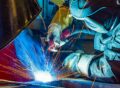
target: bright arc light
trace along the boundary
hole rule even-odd
[[[53,79],[50,73],[49,72],[45,72],[39,71],[34,73],[35,81],[44,82],[44,83],[53,81]]]

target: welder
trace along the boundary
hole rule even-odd
[[[64,5],[60,7],[49,27],[47,41],[50,41],[50,37],[52,34],[54,38],[53,39],[54,47],[61,47],[61,43],[66,41],[61,41],[60,36],[63,30],[70,25],[73,18],[74,18],[85,23],[86,27],[91,30],[97,32],[95,33],[94,42],[94,48],[96,51],[100,51],[102,53],[95,55],[97,54],[87,54],[83,51],[81,50],[77,50],[66,57],[63,63],[65,67],[69,68],[71,71],[75,72],[79,72],[80,76],[84,76],[89,78],[92,79],[96,78],[96,80],[106,82],[120,82],[119,78],[120,76],[120,72],[118,68],[120,65],[120,61],[119,63],[120,57],[120,19],[119,4],[118,6],[115,0],[70,0],[69,4],[69,8],[64,6]],[[63,10],[62,12],[62,9],[66,9],[68,11]]]

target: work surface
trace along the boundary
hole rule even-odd
[[[65,80],[56,81],[48,83],[42,83],[33,81],[25,83],[26,82],[22,83],[23,82],[19,83],[12,83],[4,82],[0,82],[1,85],[4,85],[0,87],[0,88],[4,88],[2,87],[7,88],[120,88],[120,84],[112,84],[104,83],[94,82],[86,80],[81,79],[77,80],[79,79],[71,79],[73,80],[67,79],[63,79]]]

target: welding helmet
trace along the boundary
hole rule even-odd
[[[70,3],[70,11],[72,16],[77,19],[82,18],[84,18],[92,15],[101,10],[107,8],[103,6],[102,9],[100,5],[96,5],[97,2],[98,4],[97,0],[96,1],[90,0],[71,0]]]
[[[26,27],[33,21],[40,12],[41,9],[40,8],[38,5],[36,0],[0,0],[0,49],[7,45],[10,42]]]

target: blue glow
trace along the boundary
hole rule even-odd
[[[45,56],[45,52],[43,51],[42,46],[39,40],[33,37],[32,34],[29,29],[22,31],[20,35],[16,38],[14,42],[16,50],[16,54],[19,59],[21,62],[25,67],[27,69],[31,72],[30,75],[31,73],[36,81],[37,78],[37,82],[38,81],[37,77],[40,78],[42,77],[38,77],[38,75],[41,75],[42,73],[40,74],[40,72],[49,72],[49,74],[53,73],[52,68],[53,67],[51,63],[50,63],[50,59],[48,64],[47,62],[48,62],[47,60],[49,59],[46,59],[47,57]],[[44,80],[42,79],[40,79],[38,80],[41,81],[43,80],[44,83]],[[50,80],[49,78],[48,82]],[[37,71],[37,75],[36,73]],[[38,73],[39,71],[39,74]],[[47,79],[46,80],[47,82]]]

